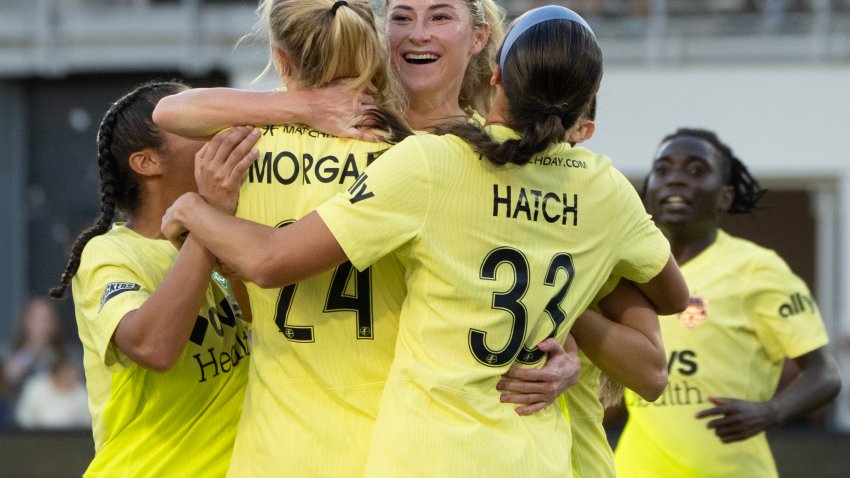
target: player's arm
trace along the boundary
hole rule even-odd
[[[132,360],[145,368],[161,371],[168,370],[174,365],[184,349],[195,324],[198,312],[203,302],[215,261],[214,256],[190,237],[183,246],[169,272],[161,284],[139,308],[129,312],[121,319],[112,337],[115,346]]]
[[[717,417],[707,422],[707,427],[713,429],[722,442],[729,443],[743,440],[763,431],[771,426],[812,411],[826,404],[837,395],[841,387],[841,380],[835,360],[827,345],[792,359],[801,371],[797,377],[784,389],[767,402],[755,402],[722,397],[708,397],[715,407],[698,412],[696,418]]]
[[[673,256],[671,255],[661,272],[647,282],[636,286],[648,298],[658,315],[669,315],[679,313],[687,307],[689,292],[687,284]]]
[[[658,316],[652,304],[631,281],[622,280],[611,293],[599,301],[598,305],[604,316],[591,310],[585,311],[574,324],[571,331],[581,349],[606,375],[634,391],[648,401],[653,401],[660,396],[667,384],[666,355],[661,336]]]
[[[347,260],[344,251],[319,215],[315,211],[285,228],[275,228],[232,216],[209,204],[198,193],[185,193],[168,210],[163,219],[162,231],[170,240],[175,240],[190,231],[189,237],[193,237],[240,276],[264,288],[277,287],[294,283],[341,264]]]
[[[216,262],[214,256],[194,239],[190,238],[183,245],[169,273],[154,293],[137,309],[128,313],[122,318],[113,334],[113,343],[127,356],[140,365],[157,370],[166,370],[172,367],[183,351],[193,328]],[[257,135],[249,128],[235,128],[216,135],[213,141],[213,151],[206,145],[196,157],[196,162],[204,160],[204,155],[212,157],[206,161],[228,162],[236,165],[231,168],[235,173],[217,181],[214,185],[225,190],[235,190],[241,182],[241,171],[255,158],[250,152]],[[235,284],[234,291],[243,313],[243,319],[250,320],[250,307],[244,285]]]
[[[166,131],[186,137],[197,138],[208,138],[220,130],[237,125],[262,125],[295,123],[306,124],[315,129],[334,135],[376,141],[375,135],[356,127],[364,122],[363,113],[375,104],[371,96],[351,90],[346,82],[338,82],[324,88],[293,91],[253,91],[228,88],[204,88],[190,89],[161,99],[157,104],[153,113],[153,121]]]
[[[537,348],[547,354],[545,365],[539,369],[529,368],[513,365],[502,377],[496,386],[502,393],[500,397],[501,402],[522,404],[514,410],[520,415],[528,415],[536,412],[551,404],[565,391],[570,387],[578,383],[580,368],[578,353],[576,343],[572,336],[568,335],[563,345],[553,338],[548,338],[539,344]]]

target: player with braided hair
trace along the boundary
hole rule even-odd
[[[215,150],[253,159],[251,148],[258,136],[248,128],[231,129],[213,139],[215,148],[202,148],[203,143],[162,132],[150,118],[158,99],[188,88],[178,82],[153,82],[141,85],[112,104],[102,120],[97,138],[100,179],[100,214],[96,222],[77,238],[59,286],[51,290],[52,297],[60,298],[71,284],[79,333],[84,349],[84,361],[96,452],[85,476],[162,477],[224,476],[228,466],[245,387],[250,352],[245,319],[228,280],[214,271],[215,258],[190,237],[179,252],[159,231],[160,217],[175,198],[188,191],[195,191],[194,157]]]
[[[807,286],[774,251],[726,233],[718,225],[723,214],[751,213],[765,192],[732,150],[710,130],[683,128],[662,139],[644,190],[644,203],[669,241],[691,290],[688,309],[674,317],[661,317],[661,332],[668,355],[669,385],[657,402],[651,404],[627,390],[625,403],[630,415],[614,455],[618,477],[688,476],[703,477],[778,476],[764,432],[769,427],[821,407],[839,392],[840,382],[835,362],[827,347],[828,337],[816,303]],[[784,359],[791,358],[802,371],[787,388],[775,394]]]
[[[404,262],[407,293],[401,311],[396,349],[374,427],[365,476],[570,476],[570,429],[559,408],[548,406],[531,415],[519,415],[494,387],[512,364],[541,368],[545,354],[535,346],[548,336],[563,342],[570,326],[614,272],[650,290],[665,290],[675,311],[683,309],[688,293],[661,232],[651,223],[633,188],[606,158],[564,141],[592,99],[601,78],[601,51],[585,21],[566,8],[551,6],[530,11],[517,20],[502,47],[502,62],[492,79],[498,89],[480,142],[477,128],[456,127],[457,135],[413,135],[388,150],[347,189],[288,227],[273,228],[223,214],[191,192],[177,200],[163,220],[163,232],[175,238],[187,230],[243,276],[264,287],[293,283],[348,260],[361,271],[386,256]],[[227,230],[227,240],[214,234],[215,229]],[[563,91],[566,83],[576,91]],[[545,108],[559,108],[552,115]]]

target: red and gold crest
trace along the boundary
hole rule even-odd
[[[678,314],[678,319],[689,328],[693,328],[708,318],[708,313],[707,308],[708,300],[701,296],[690,296],[688,302],[688,306],[684,311]]]

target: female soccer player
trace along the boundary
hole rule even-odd
[[[835,362],[827,347],[827,335],[815,302],[805,283],[795,275],[775,252],[724,232],[718,225],[723,213],[746,213],[752,211],[765,192],[732,151],[711,130],[681,129],[661,140],[645,189],[645,205],[668,239],[692,291],[687,310],[677,316],[661,318],[661,331],[669,356],[670,383],[660,399],[651,405],[627,390],[626,403],[630,416],[615,453],[618,477],[676,476],[703,477],[778,476],[764,432],[768,427],[820,407],[837,394],[840,384]],[[785,357],[793,359],[802,372],[786,389],[774,395]]]
[[[544,355],[533,347],[548,335],[562,341],[572,323],[615,269],[629,280],[667,289],[683,307],[687,291],[675,265],[668,267],[668,244],[646,215],[633,188],[606,158],[562,142],[588,105],[601,80],[601,51],[585,22],[567,8],[547,7],[527,13],[515,24],[501,50],[500,67],[492,78],[498,90],[485,133],[472,125],[454,123],[445,136],[412,136],[382,155],[347,191],[286,228],[273,228],[228,216],[207,205],[198,194],[185,195],[170,209],[162,228],[172,238],[187,230],[242,275],[264,287],[293,283],[349,259],[360,271],[390,252],[405,265],[407,293],[402,309],[397,346],[372,439],[366,476],[517,476],[564,476],[570,473],[568,422],[554,406],[523,417],[501,401],[494,385],[514,361],[538,365]],[[217,240],[211,232],[215,227],[227,232],[228,240]]]
[[[170,204],[183,193],[196,190],[193,174],[194,157],[203,144],[161,131],[150,118],[157,100],[185,89],[184,85],[172,82],[143,84],[111,105],[98,130],[98,163],[101,181],[101,212],[96,223],[78,237],[59,287],[51,290],[52,297],[62,297],[69,283],[72,287],[80,338],[84,347],[84,361],[96,452],[85,476],[224,476],[228,466],[248,371],[249,344],[242,312],[225,278],[213,271],[215,258],[191,237],[179,253],[159,231],[160,218]],[[228,131],[215,139],[214,150],[252,158],[250,151],[256,137],[243,128]],[[122,212],[127,221],[116,221]]]

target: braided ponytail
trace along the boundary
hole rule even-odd
[[[578,22],[561,19],[549,19],[529,27],[516,39],[504,55],[505,59],[502,69],[502,85],[508,101],[510,127],[520,133],[520,137],[499,143],[469,124],[440,126],[437,130],[438,134],[454,134],[467,140],[475,150],[496,164],[526,164],[537,154],[544,151],[554,144],[566,141],[566,134],[590,107],[602,78],[602,53],[592,33]]]
[[[84,230],[76,239],[71,249],[70,257],[60,278],[60,285],[49,290],[50,297],[59,299],[63,297],[68,286],[79,268],[82,252],[90,239],[108,232],[116,216],[116,210],[130,214],[136,209],[139,199],[139,186],[128,164],[129,155],[146,147],[160,147],[163,141],[158,129],[152,121],[152,112],[158,100],[165,96],[176,93],[187,87],[180,82],[149,82],[138,87],[112,104],[101,122],[97,136],[98,165],[100,178],[100,213],[93,225]]]

